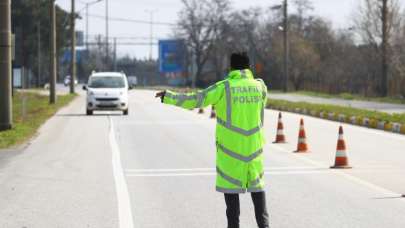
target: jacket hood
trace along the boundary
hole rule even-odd
[[[243,70],[235,70],[231,71],[228,75],[228,79],[252,79],[254,78],[253,74],[250,69],[245,69]]]

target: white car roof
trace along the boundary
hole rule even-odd
[[[105,76],[112,77],[125,77],[125,74],[124,73],[116,72],[96,72],[98,73],[94,73],[89,77],[107,77]]]

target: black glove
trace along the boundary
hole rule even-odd
[[[161,91],[157,93],[156,92],[155,98],[160,98],[161,99],[161,103],[163,103],[164,97],[166,93],[166,91]]]

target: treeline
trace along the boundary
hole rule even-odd
[[[308,90],[335,93],[347,92],[369,96],[405,96],[405,17],[398,0],[361,0],[352,18],[352,25],[344,29],[334,30],[332,24],[326,19],[312,15],[313,5],[310,0],[294,0],[290,1],[295,7],[296,13],[290,13],[288,23],[290,53],[289,62],[289,90]],[[176,37],[185,39],[188,47],[189,56],[192,56],[197,85],[205,86],[215,81],[222,79],[228,70],[228,57],[232,52],[246,50],[252,59],[252,67],[258,76],[262,77],[272,89],[283,89],[283,20],[282,7],[260,8],[252,8],[244,10],[234,10],[229,0],[182,0],[184,6],[179,16],[178,25],[175,30]]]
[[[29,84],[39,86],[49,81],[49,70],[50,28],[50,21],[49,0],[13,0],[11,5],[12,7],[12,30],[15,35],[15,59],[13,63],[15,67],[23,67],[34,76],[29,80]],[[69,24],[69,13],[57,6],[56,7],[56,13],[57,53],[60,58],[63,54],[63,50],[70,45]],[[59,80],[64,76],[58,75]],[[60,62],[58,62],[58,69],[60,65]]]

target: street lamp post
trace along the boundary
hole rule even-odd
[[[382,76],[380,94],[384,97],[388,95],[388,91],[389,89],[388,84],[389,62],[388,55],[389,39],[388,41],[389,33],[389,26],[387,22],[388,14],[390,13],[388,7],[388,0],[383,0],[381,10],[382,31],[381,52],[381,64]]]
[[[289,28],[288,27],[288,2],[289,1],[285,0],[284,1],[282,5],[276,5],[270,8],[273,10],[283,10],[283,25],[277,28],[283,32],[283,43],[284,59],[283,63],[284,83],[284,91],[286,92],[288,91],[289,77],[289,68],[288,70],[289,62],[289,51],[288,32]]]
[[[11,75],[11,63],[12,59],[11,54],[11,0],[0,0],[0,131],[10,129],[12,126],[12,114]]]
[[[97,3],[101,2],[103,0],[95,0],[97,1],[86,3],[85,9],[86,11],[86,50],[90,49],[89,48],[88,45],[89,29],[89,6],[90,6]]]
[[[286,0],[284,0],[283,8],[283,12],[284,18],[283,25],[284,29],[283,29],[284,57],[284,78],[285,82],[284,89],[285,92],[288,92],[289,76],[289,71],[288,67],[289,63],[289,51],[288,32],[289,28],[288,27],[288,1]]]
[[[108,70],[109,54],[109,15],[108,4],[108,0],[105,0],[105,4],[106,18],[105,24],[106,28],[106,59],[105,65],[107,71]]]

